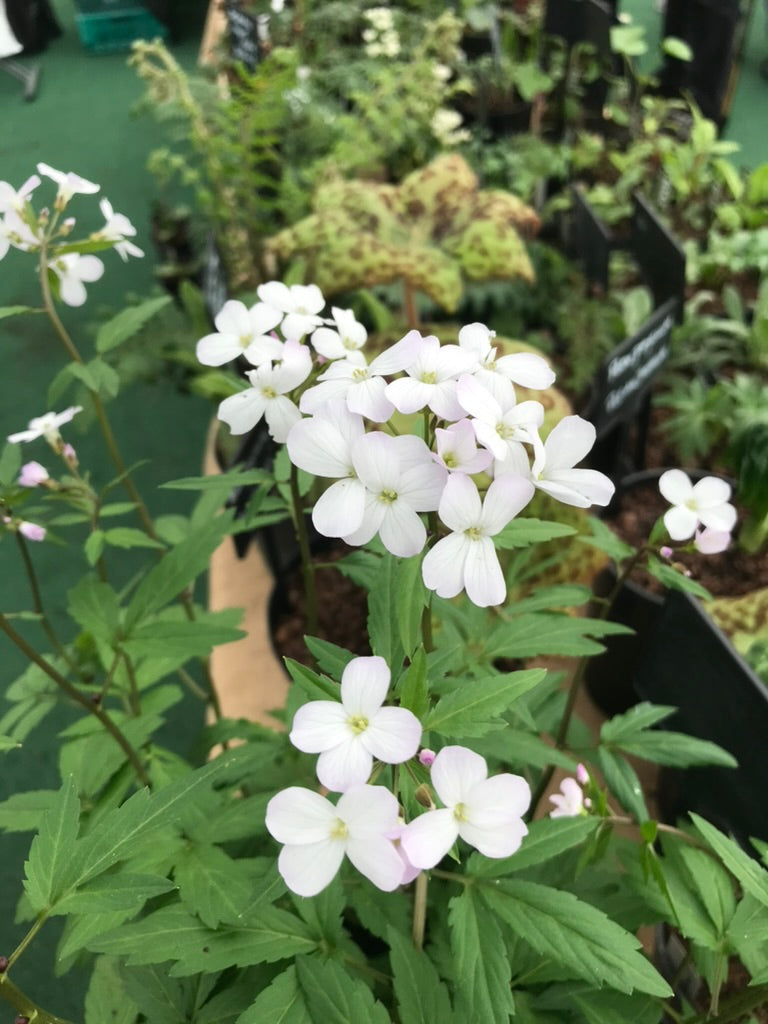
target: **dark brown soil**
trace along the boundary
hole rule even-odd
[[[755,555],[747,553],[738,546],[738,527],[729,549],[718,555],[704,555],[697,552],[675,552],[672,561],[676,568],[687,571],[714,596],[738,596],[768,585],[768,551]],[[655,522],[670,507],[658,490],[656,481],[636,486],[623,498],[618,515],[607,520],[619,536],[636,548],[646,541]],[[663,593],[663,586],[647,574],[638,572],[635,578],[654,592]]]
[[[371,655],[367,637],[367,596],[365,591],[346,577],[334,566],[315,569],[317,595],[318,619],[317,636],[342,647],[358,655]],[[273,643],[277,654],[306,664],[311,660],[303,638],[306,633],[306,607],[301,569],[297,567],[277,586],[272,605]],[[332,562],[349,553],[349,547],[339,551],[322,554],[322,564]]]

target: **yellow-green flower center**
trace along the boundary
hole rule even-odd
[[[432,385],[437,383],[437,377],[435,372],[431,371],[424,371],[421,376],[421,382]]]
[[[346,336],[342,337],[342,344],[345,349],[350,350],[355,350],[357,346],[355,344],[353,340]]]
[[[331,830],[331,839],[344,840],[348,837],[348,828],[344,821],[339,818],[337,818],[333,824]]]
[[[367,367],[359,367],[354,370],[352,374],[353,381],[359,382],[368,379],[368,371]]]
[[[465,806],[462,802],[455,805],[453,812],[454,818],[459,822],[466,822],[468,819]]]
[[[481,527],[473,526],[466,529],[465,533],[471,540],[475,541],[479,541],[484,536],[480,528]]]
[[[384,489],[378,496],[379,501],[386,504],[392,504],[398,499],[398,493],[390,489]]]
[[[359,734],[365,731],[369,725],[369,720],[364,716],[359,714],[357,715],[351,715],[347,720],[347,724],[355,734]]]
[[[247,349],[251,343],[251,335],[244,334],[239,337],[239,343],[242,349]]]
[[[270,386],[268,385],[262,388],[262,394],[265,398],[270,399],[275,399],[277,396],[277,392]]]
[[[443,461],[446,468],[451,469],[456,468],[458,464],[455,453],[451,452],[447,452],[443,457]]]

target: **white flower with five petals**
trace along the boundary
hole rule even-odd
[[[342,794],[335,806],[326,798],[303,787],[291,787],[280,792],[268,802],[266,814],[266,826],[271,835],[284,845],[278,859],[278,870],[289,888],[300,896],[311,897],[323,890],[333,880],[346,854],[356,869],[382,891],[392,891],[401,884],[405,869],[403,860],[389,837],[397,832],[399,805],[392,793],[380,786],[359,785]]]
[[[431,768],[431,783],[444,807],[421,815],[406,826],[401,835],[401,844],[410,864],[423,869],[432,868],[446,855],[459,836],[489,858],[507,857],[516,852],[528,830],[521,817],[528,809],[531,798],[530,786],[522,777],[505,773],[488,778],[487,763],[482,756],[462,746],[446,746],[438,753]]]
[[[365,783],[371,774],[374,758],[388,764],[399,764],[415,756],[422,734],[422,727],[414,714],[405,708],[384,706],[390,683],[390,670],[383,657],[356,657],[347,664],[342,674],[340,691],[341,701],[312,701],[300,707],[294,718],[290,738],[294,746],[306,753],[319,753],[316,769],[319,781],[329,790],[342,792],[357,784]]]
[[[711,476],[705,477],[694,484],[683,470],[673,469],[663,473],[659,480],[659,488],[662,495],[673,506],[664,515],[664,524],[671,538],[680,541],[691,538],[699,525],[723,533],[730,533],[735,525],[737,516],[734,506],[730,503],[731,487],[725,480]]]

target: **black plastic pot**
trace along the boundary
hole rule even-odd
[[[709,618],[694,597],[678,592],[669,592],[634,677],[638,693],[644,699],[677,707],[678,712],[664,723],[666,727],[719,744],[736,758],[739,768],[702,767],[683,770],[664,768],[659,785],[659,803],[663,819],[673,822],[693,810],[739,840],[753,854],[748,842],[750,836],[768,840],[768,759],[765,752],[768,741],[768,689],[739,654],[722,631]]]

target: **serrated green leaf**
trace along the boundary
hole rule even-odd
[[[28,860],[25,865],[26,876],[23,887],[35,912],[48,911],[72,883],[75,872],[73,862],[79,828],[80,805],[74,780],[69,775],[64,781],[54,800],[42,818],[38,835],[33,839]]]
[[[637,735],[631,740],[613,744],[626,753],[658,764],[683,768],[704,765],[715,765],[721,767],[734,768],[738,767],[737,761],[732,755],[717,744],[681,733],[663,730],[654,730]]]
[[[7,832],[16,832],[37,831],[41,821],[41,817],[53,806],[57,797],[57,790],[38,790],[17,793],[13,794],[0,804],[0,829]]]
[[[641,822],[648,819],[649,815],[645,803],[641,784],[633,768],[623,756],[616,754],[601,746],[598,750],[598,761],[608,787],[625,809]]]
[[[110,585],[87,575],[68,592],[68,612],[81,627],[98,639],[111,643],[119,626],[120,613],[118,596]]]
[[[297,973],[300,989],[304,996],[311,1020],[328,1024],[392,1024],[384,1007],[374,997],[365,983],[352,976],[333,960],[323,962],[305,957],[299,957],[296,962]]]
[[[602,653],[604,646],[591,638],[632,633],[631,629],[619,623],[552,613],[538,612],[511,616],[508,621],[497,623],[485,644],[485,655],[489,658],[507,657],[512,658],[523,658],[547,655],[565,655],[578,656]]]
[[[371,649],[374,655],[382,656],[393,671],[398,670],[403,660],[404,652],[400,637],[398,618],[397,579],[397,564],[394,558],[387,558],[380,561],[377,575],[368,595],[368,618],[367,625]]]
[[[314,1024],[299,986],[295,965],[291,967],[277,976],[271,984],[257,997],[255,1001],[237,1020],[237,1024]]]
[[[461,895],[450,900],[449,917],[451,944],[455,968],[454,982],[460,993],[465,1006],[474,1019],[492,1024],[508,1024],[509,1018],[516,1011],[511,989],[511,966],[505,941],[496,917],[482,902],[473,888],[467,887]]]
[[[265,470],[259,469],[240,470],[236,468],[228,472],[203,476],[181,478],[164,483],[161,487],[166,489],[204,491],[221,491],[225,492],[242,487],[250,487],[272,482],[272,475]]]
[[[429,697],[426,654],[423,647],[419,647],[413,656],[411,663],[399,682],[398,688],[401,706],[412,712],[422,723],[429,708]]]
[[[193,622],[185,620],[149,622],[135,628],[122,646],[132,658],[157,657],[174,657],[179,654],[189,657],[207,655],[215,646],[239,640],[245,635],[244,631],[231,624],[232,613],[241,614],[238,609],[226,609],[220,612],[209,612],[198,614]]]
[[[677,709],[672,706],[653,705],[647,702],[640,702],[625,713],[617,714],[611,719],[603,723],[601,730],[601,741],[618,746],[623,740],[631,739],[673,714]]]
[[[762,868],[759,863],[742,850],[740,846],[710,823],[698,815],[691,812],[690,816],[695,826],[706,842],[721,859],[726,868],[734,875],[746,891],[766,906],[768,906],[768,871]]]
[[[55,914],[99,914],[126,909],[136,912],[147,900],[174,890],[177,886],[168,879],[158,876],[117,872],[107,874],[96,879],[63,897],[56,905],[54,910]]]
[[[170,304],[170,296],[165,296],[149,299],[137,305],[125,308],[112,318],[100,326],[96,339],[96,348],[98,352],[103,353],[112,350],[131,338],[153,317]]]
[[[87,562],[92,566],[96,565],[103,552],[105,541],[104,531],[95,528],[86,540],[84,546],[84,550]]]
[[[600,911],[565,891],[518,879],[483,883],[481,892],[488,908],[505,921],[515,934],[541,954],[566,967],[573,975],[600,987],[605,985],[630,995],[634,990],[666,998],[672,994],[671,989],[640,951],[639,941]]]
[[[222,922],[235,924],[250,900],[252,887],[249,873],[245,864],[230,857],[219,846],[194,844],[176,862],[174,876],[178,885],[181,900],[208,927],[215,928]]]
[[[0,320],[3,319],[19,315],[30,314],[37,314],[44,313],[45,309],[31,307],[22,305],[15,305],[9,306],[0,307]]]
[[[647,567],[650,574],[660,581],[667,588],[686,592],[705,600],[711,599],[711,593],[694,579],[686,576],[667,563],[651,557],[648,561]]]
[[[313,700],[329,700],[341,701],[339,684],[317,673],[293,659],[285,658],[285,666],[293,681]]]
[[[135,547],[165,550],[164,544],[148,535],[141,529],[129,527],[115,527],[104,531],[103,537],[106,544],[116,547],[128,549]]]
[[[396,613],[400,642],[407,658],[411,656],[421,641],[422,621],[423,610],[428,602],[429,596],[423,583],[421,572],[421,557],[398,559],[396,574]]]
[[[522,548],[560,538],[573,535],[577,532],[575,528],[566,524],[532,518],[523,518],[512,520],[504,529],[493,538],[495,547],[502,549]]]
[[[436,706],[430,713],[425,724],[425,731],[434,731],[442,735],[456,738],[481,736],[504,722],[499,717],[513,706],[514,702],[539,684],[546,674],[546,669],[530,669],[468,682],[439,700]]]
[[[635,549],[621,540],[602,520],[594,516],[589,516],[589,525],[592,532],[592,537],[578,536],[578,541],[601,550],[616,563],[620,564],[635,554]]]
[[[340,879],[336,877],[326,888],[312,898],[293,896],[293,904],[300,917],[307,923],[318,942],[330,948],[337,948],[342,938],[342,915],[345,908],[345,897]]]
[[[85,1024],[135,1024],[139,1009],[126,993],[118,961],[114,958],[104,956],[96,957],[85,999]]]
[[[663,1008],[655,998],[635,995],[629,996],[611,991],[597,989],[582,985],[566,984],[553,986],[540,997],[536,1004],[543,1010],[554,1010],[559,1021],[565,1013],[570,1021],[578,1018],[579,1024],[660,1024]]]
[[[334,679],[340,679],[345,667],[355,657],[352,653],[331,642],[315,637],[305,636],[304,641],[310,653],[314,658],[321,671],[327,673]]]
[[[543,863],[552,858],[587,841],[600,825],[600,818],[585,816],[552,819],[546,818],[532,822],[519,850],[510,857],[495,859],[486,858],[474,853],[470,860],[468,870],[471,875],[490,878],[500,877]]]
[[[537,768],[544,768],[552,764],[572,773],[576,771],[578,761],[566,752],[557,749],[533,733],[507,726],[501,732],[489,735],[476,742],[475,749],[484,756],[492,756],[501,759],[505,764],[515,766],[531,766]]]
[[[138,1007],[144,1020],[157,1024],[185,1024],[196,1019],[195,1011],[209,993],[215,978],[202,978],[199,984],[170,977],[166,965],[129,969],[124,970],[124,985],[128,995]]]
[[[399,1019],[405,1024],[431,1024],[436,1021],[448,1023],[452,1017],[452,1008],[447,988],[443,985],[434,964],[423,951],[415,949],[410,937],[406,938],[402,933],[390,928],[387,937],[390,948],[390,960],[392,968],[394,990],[399,1010]]]

